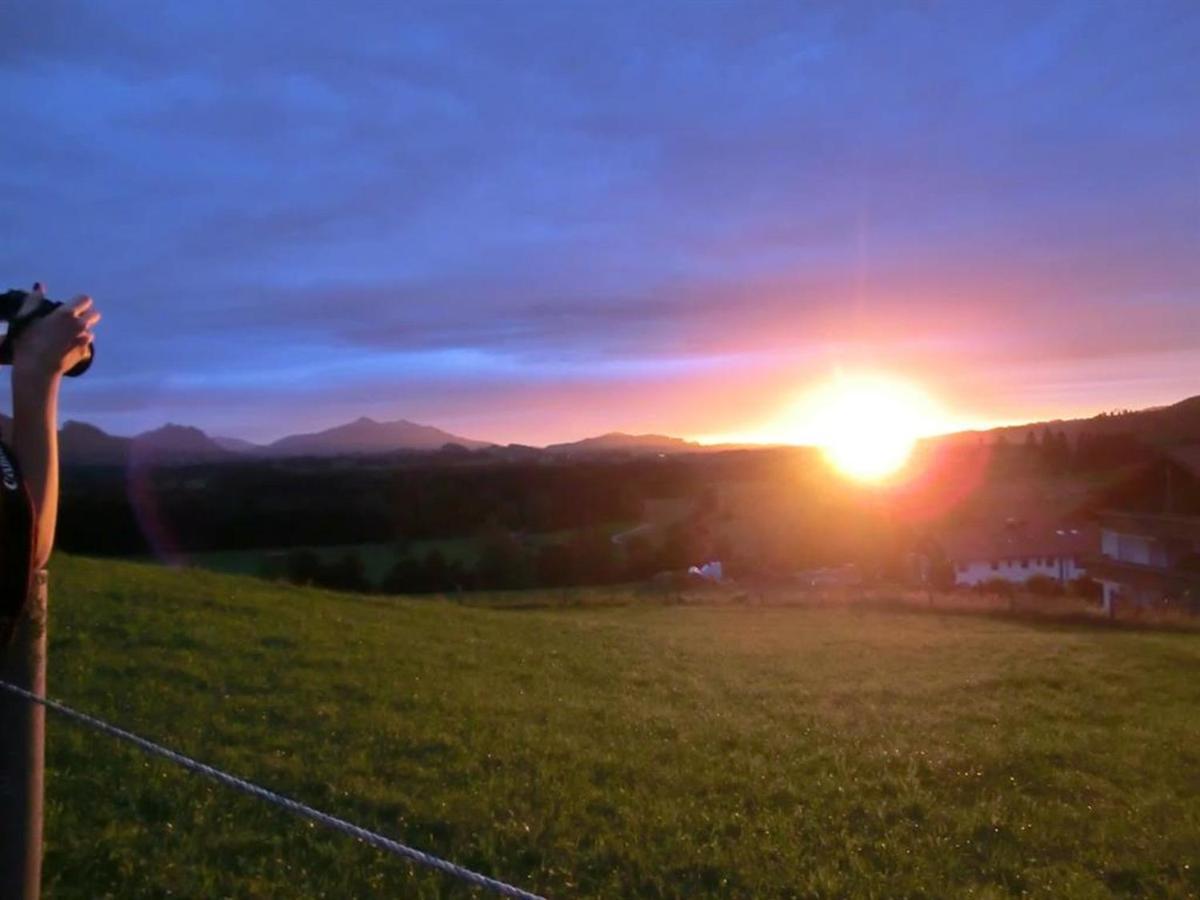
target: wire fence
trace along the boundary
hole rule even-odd
[[[423,866],[437,870],[476,887],[519,900],[546,900],[541,896],[398,842],[378,833],[324,812],[201,762],[178,752],[89,715],[0,679],[0,688],[61,715],[72,721],[119,740],[132,744],[147,753],[169,761],[187,770],[291,812],[301,817],[349,836],[378,849]]]

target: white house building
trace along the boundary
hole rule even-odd
[[[998,522],[961,528],[944,534],[939,542],[948,563],[953,567],[955,585],[973,586],[996,578],[1020,585],[1036,575],[1049,577],[1064,585],[1086,574],[1084,560],[1099,548],[1098,530],[1092,525],[1057,522],[1036,522],[1025,519],[1009,518]]]

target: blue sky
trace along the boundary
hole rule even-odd
[[[838,368],[889,371],[927,385],[957,422],[1009,421],[1169,402],[1200,390],[1200,6],[1192,2],[1094,3],[741,4],[495,3],[464,4],[40,3],[0,11],[6,49],[0,67],[8,139],[0,145],[0,209],[9,225],[0,253],[5,288],[43,278],[57,296],[89,291],[104,311],[95,370],[67,388],[63,413],[126,434],[173,420],[258,440],[369,415],[431,422],[477,438],[540,443],[614,429],[701,435],[748,434],[778,419],[798,390]]]

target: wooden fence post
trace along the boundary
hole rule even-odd
[[[41,885],[44,771],[44,707],[8,692],[0,692],[0,900],[39,900]],[[46,672],[47,578],[44,570],[37,573],[25,613],[18,623],[10,647],[0,651],[0,678],[45,697]]]

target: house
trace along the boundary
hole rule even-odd
[[[1141,607],[1171,605],[1196,606],[1200,593],[1200,516],[1126,513],[1106,510],[1097,515],[1102,532],[1101,555],[1089,562],[1089,567],[1102,586],[1105,611],[1111,614],[1119,601]]]
[[[951,566],[956,586],[974,586],[992,579],[1000,579],[1020,585],[1037,575],[1051,578],[1064,585],[1085,575],[1084,558],[1096,552],[1099,542],[1096,526],[1087,523],[1013,517],[959,528],[942,536],[937,542],[947,563]]]
[[[1106,494],[1094,516],[1101,530],[1100,554],[1089,562],[1089,568],[1102,585],[1105,611],[1112,614],[1119,602],[1140,606],[1182,605],[1195,609],[1200,598],[1200,447],[1171,451],[1129,476]]]

